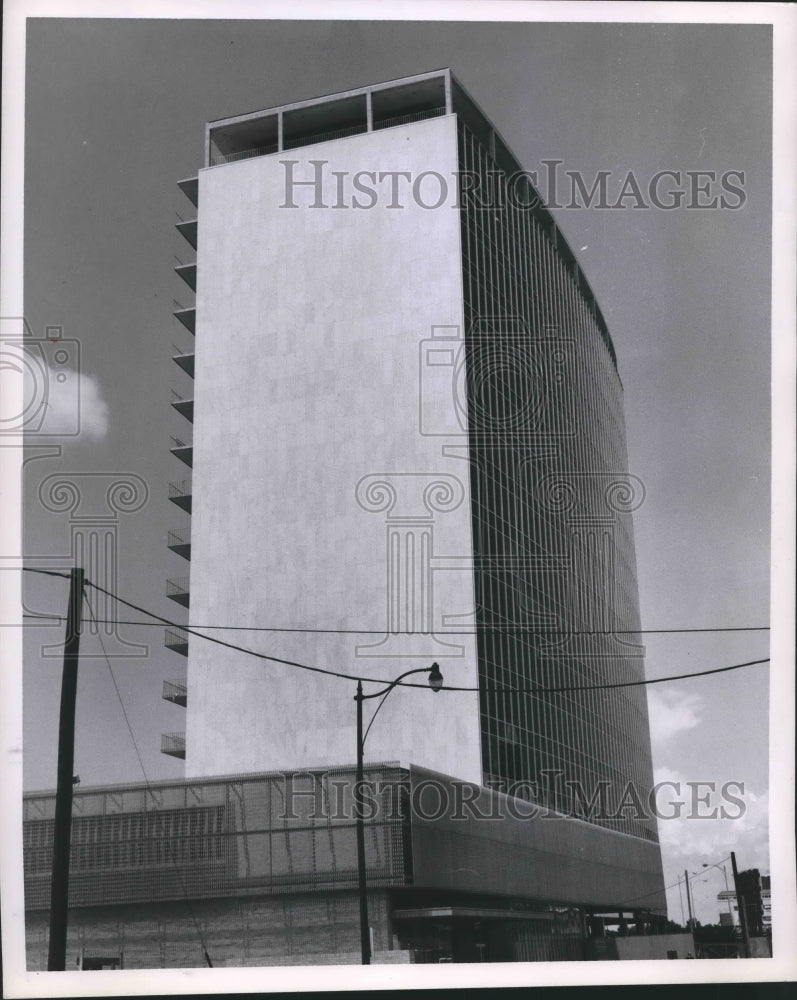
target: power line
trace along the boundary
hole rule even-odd
[[[624,635],[671,634],[770,631],[770,626],[691,627],[638,629],[585,630],[547,629],[533,626],[508,623],[504,625],[484,626],[478,630],[442,630],[440,635],[455,636],[475,635],[486,632],[512,632],[529,631],[541,636],[551,635],[560,637],[597,635],[601,636]],[[281,633],[359,635],[384,635],[388,629],[337,629],[308,627],[205,625],[194,624],[192,628],[208,630],[268,632]],[[115,619],[101,619],[97,623],[138,626],[156,627],[157,623]],[[68,578],[67,574],[30,567],[22,567],[24,571]],[[24,613],[25,618],[64,620],[59,616],[40,615]],[[417,631],[391,630],[389,634],[402,635],[418,635]],[[121,602],[152,617],[158,617],[127,602]],[[175,627],[184,628],[174,623],[168,622]],[[109,596],[116,597],[113,593],[105,591]]]
[[[718,861],[712,864],[707,863],[700,869],[690,874],[694,875],[703,874],[705,869],[721,866],[725,862],[731,859],[731,854],[725,856]]]
[[[484,690],[489,693],[519,693],[538,694],[559,693],[583,690],[602,690],[640,686],[646,686],[671,681],[711,675],[735,670],[754,665],[759,665],[770,662],[769,657],[737,664],[691,673],[635,681],[593,685],[572,685],[549,688],[497,688],[493,689],[448,687],[449,690]]]
[[[478,630],[451,630],[446,628],[438,633],[443,636],[464,636],[482,634],[486,632],[515,632],[528,631],[540,636],[603,636],[626,635],[712,633],[770,631],[770,626],[720,627],[691,627],[629,630],[548,630],[529,625],[508,624],[503,626],[485,626]],[[378,629],[339,629],[300,627],[208,625],[194,623],[193,628],[206,630],[322,634],[351,635],[385,635],[388,631],[393,635],[418,635],[418,631]],[[119,619],[97,619],[97,623],[136,626],[157,627],[158,623]],[[23,617],[28,618],[63,621],[62,616],[24,613]]]
[[[207,641],[265,660],[283,665],[349,680],[369,680],[355,675],[312,666],[262,653],[198,632],[191,628],[179,624],[135,604],[94,583],[86,578],[86,585],[90,586],[102,593],[139,612],[149,616],[161,623],[179,629],[190,635],[194,635]],[[389,681],[373,681],[377,683],[389,684]],[[414,685],[419,687],[423,685]]]
[[[28,567],[22,566],[22,571],[31,572],[54,577],[58,577],[66,579],[70,579],[70,574],[68,573],[54,571],[50,571],[38,568]]]
[[[166,835],[162,817],[159,810],[155,810],[170,860],[175,870],[197,934],[208,967],[213,968],[202,931],[197,919],[194,907],[189,897],[182,873],[174,855],[174,850],[170,840]],[[111,664],[102,639],[101,631],[97,629],[97,635],[99,642],[133,746],[144,780],[148,794],[154,797],[139,748]],[[89,615],[96,625],[98,624],[90,601],[84,589],[83,596],[89,611]]]
[[[682,879],[678,878],[676,882],[670,884],[643,894],[623,900],[617,905],[623,907],[627,904],[642,899],[648,898],[666,891],[682,883]]]
[[[623,906],[628,903],[651,896],[675,887],[677,884],[679,887],[683,883],[683,879],[679,877],[676,882],[663,887],[663,889],[657,889],[650,892],[621,901],[619,905]],[[729,855],[712,865],[707,865],[707,867],[714,867],[721,864],[729,859],[731,855]],[[694,875],[700,874],[700,872],[696,872],[691,874]]]
[[[724,672],[769,662],[768,658],[694,673],[671,676],[655,679],[594,685],[570,685],[547,688],[535,687],[531,688],[503,687],[491,688],[444,685],[443,689],[451,691],[493,693],[516,693],[545,694],[581,690],[600,690],[639,686]],[[392,681],[367,678],[283,659],[248,649],[179,625],[130,602],[86,579],[86,584],[115,599],[139,612],[157,619],[164,624],[183,629],[186,633],[255,657],[277,663],[344,679],[366,681],[388,685],[393,683]],[[426,685],[410,683],[402,686],[426,688]]]
[[[356,675],[293,661],[263,653],[208,635],[172,621],[127,600],[86,578],[85,584],[140,613],[155,619],[160,623],[181,630],[185,633],[262,660],[342,679],[393,686],[394,681]],[[724,667],[714,668],[703,671],[652,679],[591,685],[565,685],[553,687],[487,687],[483,686],[469,687],[444,684],[442,690],[462,692],[477,692],[485,694],[527,694],[538,695],[593,690],[606,690],[649,685],[721,673],[770,662],[769,657]],[[400,682],[400,686],[427,688],[424,684]]]

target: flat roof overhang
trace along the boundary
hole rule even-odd
[[[556,907],[573,906],[611,912],[638,909],[666,912],[660,845],[656,842],[631,835],[583,819],[542,810],[525,801],[512,798],[499,791],[460,780],[410,764],[410,830],[414,888],[530,900]]]

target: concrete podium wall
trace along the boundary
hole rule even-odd
[[[674,950],[676,959],[684,959],[689,956],[696,957],[695,944],[691,933],[681,934],[643,935],[634,935],[612,938],[610,942],[610,950],[616,953],[610,956],[622,960],[655,960],[668,959],[668,952]]]
[[[359,912],[356,892],[272,897],[265,896],[183,902],[77,908],[69,911],[66,970],[75,970],[81,952],[86,956],[122,956],[124,969],[201,968],[206,965],[196,924],[200,927],[214,968],[325,964],[360,964]],[[409,961],[407,953],[389,951],[392,945],[388,927],[388,901],[385,893],[369,892],[369,915],[374,937],[374,948],[381,961]],[[27,962],[28,971],[44,971],[47,966],[49,912],[40,911],[26,914]]]

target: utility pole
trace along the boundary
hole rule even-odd
[[[750,945],[747,921],[746,906],[743,894],[740,890],[740,885],[736,860],[735,852],[731,851],[731,860],[733,877],[742,934],[743,938],[744,954],[745,959],[750,957]]]
[[[358,890],[360,921],[361,951],[361,965],[370,965],[371,958],[370,931],[368,915],[363,808],[363,758],[364,754],[363,719],[363,694],[361,681],[358,681],[356,699],[357,710],[357,756],[354,798],[356,809],[356,835],[358,870]]]
[[[689,927],[694,933],[694,923],[692,905],[690,893],[689,879],[688,870],[685,869],[684,875],[685,875],[686,894],[689,916]]]
[[[54,826],[49,935],[48,971],[65,971],[69,870],[71,831],[74,758],[74,734],[79,645],[82,622],[82,608],[84,581],[84,569],[74,567],[70,573],[70,584],[60,706],[56,797]]]

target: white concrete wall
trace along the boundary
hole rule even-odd
[[[422,491],[441,473],[461,498],[451,511],[435,511],[431,494],[435,554],[468,558],[472,550],[467,461],[443,457],[439,439],[419,434],[420,344],[434,325],[462,324],[459,216],[451,202],[432,210],[415,204],[402,181],[403,209],[388,209],[388,193],[370,210],[309,208],[314,191],[297,187],[294,208],[285,208],[285,160],[298,160],[295,177],[311,177],[310,160],[327,160],[324,202],[336,202],[334,171],[436,170],[450,181],[456,168],[456,120],[446,117],[200,171],[191,586],[190,623],[379,630],[387,625],[387,514],[401,537],[410,529],[394,520],[407,515],[428,519],[414,524],[416,543],[430,528]],[[262,661],[192,638],[189,653],[186,775],[194,776],[353,763],[355,756],[355,683]],[[366,760],[420,764],[473,782],[481,779],[477,694],[393,690],[367,740]],[[356,647],[381,641],[379,636],[217,631],[212,634],[284,659],[385,680],[437,659],[449,684],[477,685],[475,636],[400,641],[358,654]],[[433,572],[435,625],[446,615],[473,612],[473,576],[466,568]],[[358,482],[372,474],[387,474],[398,496],[392,511],[367,511],[354,496]],[[421,192],[427,203],[434,199],[434,179]],[[452,404],[445,392],[437,404],[443,413]],[[364,505],[386,496],[375,487]],[[352,193],[350,176],[344,186],[347,203]],[[415,571],[416,588],[429,584]],[[366,722],[377,703],[366,702]]]

